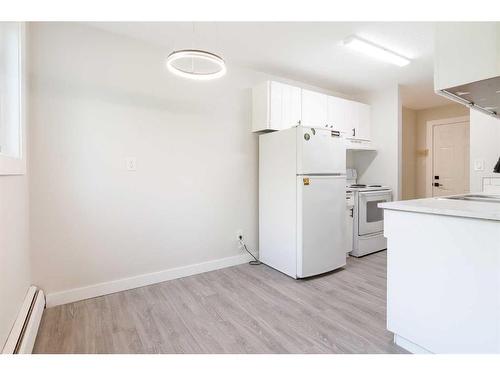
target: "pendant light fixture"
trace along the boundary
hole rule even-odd
[[[181,77],[196,80],[211,80],[221,77],[226,74],[227,70],[225,62],[223,58],[209,51],[197,49],[182,49],[173,51],[167,58],[166,63],[167,68],[171,73]],[[193,45],[195,32],[193,22]]]

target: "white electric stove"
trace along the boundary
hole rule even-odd
[[[383,234],[383,225],[384,223],[383,210],[377,206],[380,203],[392,201],[392,188],[378,184],[357,184],[352,182],[354,177],[356,178],[356,171],[352,170],[355,172],[348,172],[348,176],[351,173],[346,190],[346,197],[353,202],[352,210],[347,214],[351,216],[352,228],[352,246],[349,254],[353,256],[358,257],[382,250],[387,249],[387,241]]]

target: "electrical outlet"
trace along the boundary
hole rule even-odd
[[[136,171],[136,158],[134,157],[127,157],[126,160],[126,169],[129,171]]]
[[[243,231],[241,230],[237,230],[236,233],[236,237],[238,241],[241,240],[243,240],[244,236],[243,238]]]
[[[474,159],[474,170],[477,171],[483,171],[484,169],[484,160],[480,159],[476,159],[475,161]]]

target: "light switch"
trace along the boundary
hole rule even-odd
[[[483,171],[484,169],[484,160],[480,159],[476,159],[475,161],[474,159],[474,170],[477,171]]]
[[[136,171],[136,158],[134,157],[129,157],[127,158],[126,159],[126,169],[129,171]]]

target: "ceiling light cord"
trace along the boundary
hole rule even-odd
[[[196,44],[201,42],[196,37],[196,28],[195,21],[191,23],[192,32],[191,43],[192,47],[188,49],[173,50],[168,56],[166,62],[167,69],[172,73],[181,77],[196,80],[203,80],[205,81],[215,79],[224,76],[227,71],[226,65],[224,59],[217,55],[208,51],[195,48]],[[214,45],[217,41],[217,24],[215,24],[214,37],[216,38]],[[214,68],[207,71],[208,70],[202,68],[208,64]],[[175,39],[174,41],[174,48],[175,46]]]

